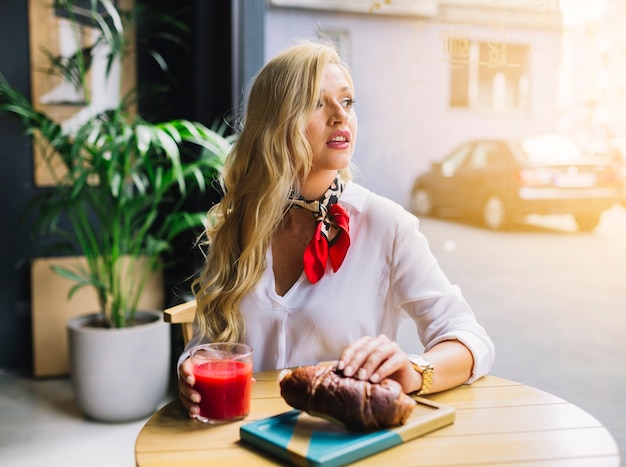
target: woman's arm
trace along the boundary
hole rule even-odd
[[[457,340],[449,340],[438,343],[422,355],[433,365],[434,369],[432,385],[429,392],[438,392],[458,386],[467,382],[471,378],[474,362],[474,360],[471,352],[464,344]],[[420,387],[415,390],[421,389],[421,380]]]

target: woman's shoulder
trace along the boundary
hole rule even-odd
[[[351,180],[346,186],[339,202],[347,204],[359,213],[371,217],[378,219],[385,218],[389,221],[397,222],[402,219],[415,219],[415,217],[407,211],[398,203],[392,200],[369,190],[363,186]]]

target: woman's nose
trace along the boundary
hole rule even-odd
[[[332,124],[339,123],[345,123],[349,120],[350,116],[349,112],[347,112],[345,108],[339,104],[336,104],[332,109],[331,120]]]

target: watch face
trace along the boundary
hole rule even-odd
[[[432,364],[422,356],[415,354],[409,354],[408,356],[410,361],[415,364],[423,368],[427,368],[432,366]]]

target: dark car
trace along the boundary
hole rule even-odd
[[[597,226],[603,212],[611,207],[617,200],[619,177],[609,159],[586,156],[569,138],[559,135],[540,135],[518,141],[493,139],[470,141],[456,148],[440,162],[434,162],[430,171],[417,177],[412,188],[410,209],[419,216],[455,214],[477,218],[487,227],[495,230],[504,229],[519,217],[531,214],[572,214],[580,231],[589,231]]]

